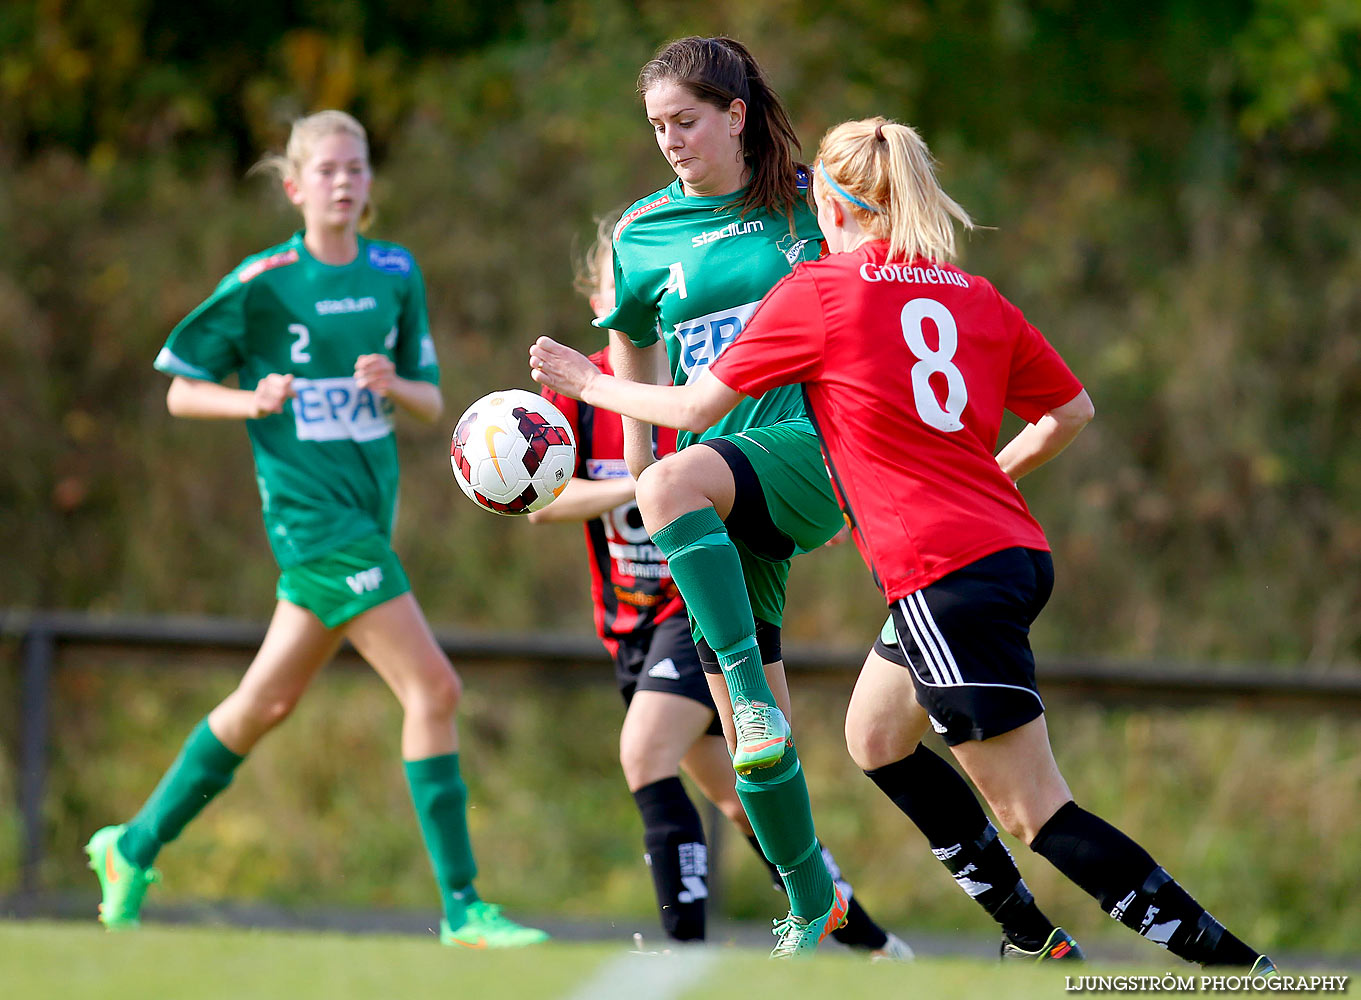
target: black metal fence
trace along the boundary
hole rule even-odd
[[[265,624],[208,618],[109,618],[77,612],[36,612],[0,610],[0,642],[17,643],[20,701],[17,760],[21,847],[20,898],[38,894],[43,842],[41,819],[49,766],[53,677],[62,647],[79,646],[150,651],[253,652],[264,638]],[[1081,659],[1041,660],[1039,671],[1045,697],[1072,697],[1110,703],[1214,704],[1229,708],[1260,707],[1351,713],[1361,712],[1361,671],[1349,669],[1215,667],[1209,665]],[[609,684],[612,674],[601,669],[606,655],[593,636],[540,633],[496,633],[467,630],[438,630],[437,640],[463,673],[507,663],[582,668],[576,675],[582,684]],[[793,645],[785,647],[787,669],[794,674],[849,677],[863,660],[865,650]],[[347,649],[338,659],[357,665],[362,662]]]

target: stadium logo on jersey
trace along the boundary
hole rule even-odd
[[[689,381],[706,369],[738,335],[755,312],[758,302],[753,302],[728,310],[722,310],[690,320],[676,326],[674,334],[680,344],[679,359],[681,367]]]
[[[717,241],[754,232],[764,231],[763,221],[753,220],[748,222],[734,222],[719,230],[704,232],[692,238],[692,246],[698,248]]]
[[[642,215],[656,208],[666,204],[670,201],[669,195],[664,195],[647,204],[633,210],[623,216],[615,227],[613,238],[616,242],[625,227]]]
[[[331,315],[363,312],[376,309],[378,305],[376,298],[369,295],[358,299],[347,297],[343,299],[316,301],[315,306],[318,315]]]
[[[297,397],[292,401],[297,439],[305,441],[342,441],[368,442],[388,436],[392,432],[391,403],[377,397],[368,389],[359,389],[353,377],[346,377],[310,380],[295,377],[293,384]]]
[[[936,267],[906,266],[899,264],[878,265],[873,263],[866,263],[861,266],[859,273],[862,280],[871,283],[884,281],[931,284],[948,284],[963,288],[969,288],[969,282],[963,275],[945,268]]]
[[[404,249],[397,247],[385,247],[370,245],[368,249],[368,260],[370,265],[376,269],[388,273],[402,275],[409,274],[412,269],[413,263],[410,253]]]
[[[266,271],[299,261],[299,252],[295,249],[290,249],[257,260],[238,271],[238,278],[241,283],[247,283]]]

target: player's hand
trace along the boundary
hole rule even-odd
[[[296,396],[296,392],[293,386],[294,375],[271,373],[261,380],[256,386],[253,393],[254,418],[258,419],[281,412],[286,401]]]
[[[566,396],[580,399],[590,381],[600,374],[599,369],[584,355],[547,337],[541,337],[530,347],[529,358],[532,378],[537,382]]]
[[[376,395],[386,397],[389,393],[397,376],[393,360],[385,354],[368,354],[359,356],[356,360],[354,374],[357,387],[361,389],[368,389]]]

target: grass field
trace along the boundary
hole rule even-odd
[[[287,1000],[348,1000],[352,998],[468,998],[478,1000],[680,1000],[833,998],[845,1000],[909,996],[945,1000],[986,997],[1022,1000],[1059,997],[1073,966],[1039,968],[968,959],[923,959],[909,965],[869,964],[859,957],[832,951],[805,963],[773,963],[756,948],[717,947],[668,956],[633,956],[624,944],[550,944],[523,951],[473,953],[442,948],[418,937],[259,932],[213,928],[145,928],[133,934],[111,935],[86,923],[0,922],[0,995],[17,1000],[92,998],[103,1000],[195,1000],[283,998]],[[1149,967],[1134,971],[1150,975],[1167,970]]]

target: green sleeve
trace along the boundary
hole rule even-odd
[[[657,304],[652,298],[641,296],[629,282],[627,274],[632,269],[625,266],[629,251],[627,244],[616,241],[613,254],[616,297],[616,305],[611,313],[595,321],[593,325],[606,330],[615,330],[626,335],[636,347],[645,348],[657,342],[659,338]]]
[[[154,363],[155,367],[166,374],[218,382],[241,368],[244,362],[246,329],[245,316],[246,287],[234,272],[222,280],[215,291],[174,328]]]
[[[413,257],[411,271],[407,279],[406,294],[398,322],[398,336],[393,355],[397,373],[400,377],[438,384],[440,375],[436,353],[429,329],[425,287],[422,274]]]

